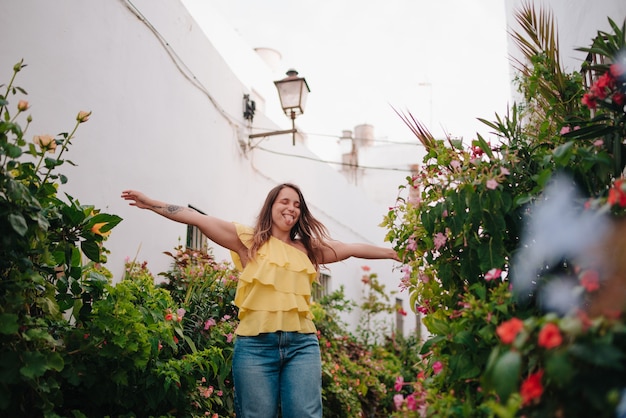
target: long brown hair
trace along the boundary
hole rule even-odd
[[[296,185],[289,183],[284,183],[275,187],[269,192],[257,218],[256,224],[254,228],[252,243],[249,253],[250,257],[253,257],[262,245],[266,243],[271,238],[272,222],[272,207],[276,200],[281,190],[287,187],[293,189],[298,195],[300,202],[300,215],[296,223],[290,231],[290,238],[294,241],[297,237],[305,247],[308,257],[317,269],[322,262],[319,258],[316,250],[322,246],[328,246],[327,241],[330,237],[325,226],[312,215],[307,206],[301,190]]]

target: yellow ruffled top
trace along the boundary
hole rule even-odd
[[[305,253],[272,236],[258,251],[256,256],[250,260],[244,268],[238,255],[231,251],[232,259],[237,269],[241,272],[234,303],[239,307],[239,325],[235,334],[245,336],[254,336],[261,333],[281,331],[308,333],[316,332],[310,307],[312,282],[317,278],[317,273],[313,264]],[[235,223],[238,237],[249,249],[252,244],[253,228]]]

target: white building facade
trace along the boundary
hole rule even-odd
[[[282,112],[273,81],[284,76],[284,68],[279,75],[221,21],[205,2],[194,0],[128,0],[89,2],[78,0],[11,0],[3,2],[0,25],[0,83],[8,83],[13,66],[22,59],[27,66],[19,73],[16,84],[27,90],[33,121],[26,136],[66,132],[71,128],[80,109],[93,112],[88,122],[81,125],[66,157],[78,166],[62,165],[61,170],[70,180],[60,189],[85,204],[92,204],[103,211],[121,216],[124,220],[113,231],[105,246],[109,251],[107,267],[118,281],[122,277],[125,258],[147,261],[151,271],[156,274],[170,268],[170,258],[162,253],[185,241],[187,226],[166,220],[150,212],[131,207],[119,197],[123,189],[136,189],[158,199],[181,205],[190,205],[213,216],[252,225],[268,191],[277,184],[290,181],[301,187],[313,214],[329,228],[333,238],[347,242],[365,242],[388,247],[384,239],[386,231],[379,226],[388,207],[368,200],[363,193],[332,168],[309,159],[312,155],[300,137],[294,147],[291,134],[251,140],[247,136],[260,131],[290,129],[290,122]],[[348,298],[361,301],[363,265],[367,265],[386,286],[392,301],[399,297],[408,313],[402,326],[405,336],[415,331],[416,321],[408,304],[408,295],[397,293],[401,273],[393,261],[352,259],[329,266],[331,292],[344,284]],[[258,104],[252,124],[243,117],[243,95],[249,95]],[[228,252],[211,244],[217,260],[230,259]],[[345,318],[354,328],[361,314],[355,311]],[[395,314],[385,321],[395,327]]]

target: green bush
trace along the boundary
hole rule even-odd
[[[558,199],[547,192],[553,184],[561,191],[577,188],[579,192],[555,218],[571,219],[562,232],[581,228],[582,219],[610,214],[613,233],[620,237],[619,217],[623,215],[626,201],[622,175],[626,160],[622,157],[626,132],[626,83],[623,66],[613,65],[626,48],[624,24],[620,27],[609,19],[613,33],[599,32],[591,47],[582,50],[598,57],[585,68],[595,82],[585,86],[582,73],[568,74],[561,70],[555,24],[549,12],[536,12],[527,4],[516,15],[523,32],[512,34],[526,60],[517,63],[519,71],[518,85],[525,101],[512,107],[504,117],[483,121],[501,141],[491,145],[479,133],[468,150],[460,141],[435,139],[412,115],[400,115],[428,150],[420,172],[401,187],[414,190],[409,199],[399,201],[386,218],[388,234],[405,262],[403,283],[431,335],[421,348],[420,375],[413,385],[413,398],[406,416],[614,416],[624,385],[625,358],[623,311],[625,301],[593,310],[604,287],[611,286],[608,265],[585,265],[589,259],[566,251],[568,244],[556,235],[549,237],[559,254],[553,261],[547,252],[539,254],[537,261],[528,258],[528,251],[538,248],[537,235],[525,240],[525,232],[536,225],[542,204],[552,204]],[[565,277],[570,289],[561,288],[559,295],[582,301],[556,314],[545,311],[545,289],[564,282]],[[596,248],[619,268],[621,256],[612,257],[610,248],[616,240]],[[561,173],[568,174],[566,184],[554,180]],[[520,267],[533,262],[528,270]]]
[[[67,317],[73,322],[79,322],[90,312],[92,303],[102,296],[109,273],[98,264],[106,260],[103,242],[111,229],[122,220],[118,216],[101,213],[95,207],[83,205],[67,194],[63,200],[57,196],[57,188],[68,179],[57,170],[65,163],[74,164],[61,158],[75,136],[79,125],[89,119],[90,112],[79,111],[73,131],[56,136],[35,135],[31,144],[26,141],[25,134],[33,117],[24,115],[31,105],[25,100],[12,100],[20,95],[26,95],[25,90],[15,85],[15,77],[26,66],[20,61],[13,68],[14,74],[0,98],[0,355],[0,411],[11,416],[34,416],[50,413],[62,399],[60,372],[64,369],[66,361],[64,354],[65,335],[72,326]],[[24,118],[27,122],[24,128],[19,124]]]

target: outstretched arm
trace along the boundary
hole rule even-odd
[[[212,241],[221,246],[239,253],[246,251],[245,247],[238,238],[234,224],[211,216],[205,215],[189,207],[175,205],[152,199],[139,191],[131,190],[124,190],[121,196],[125,200],[130,201],[129,205],[144,209],[148,209],[168,219],[178,222],[198,227],[202,232],[206,236]]]
[[[366,259],[389,259],[397,261],[400,261],[397,252],[390,248],[375,246],[370,244],[360,243],[345,243],[338,241],[327,241],[328,246],[323,246],[319,249],[322,254],[322,263],[325,264],[341,261],[351,257]]]

